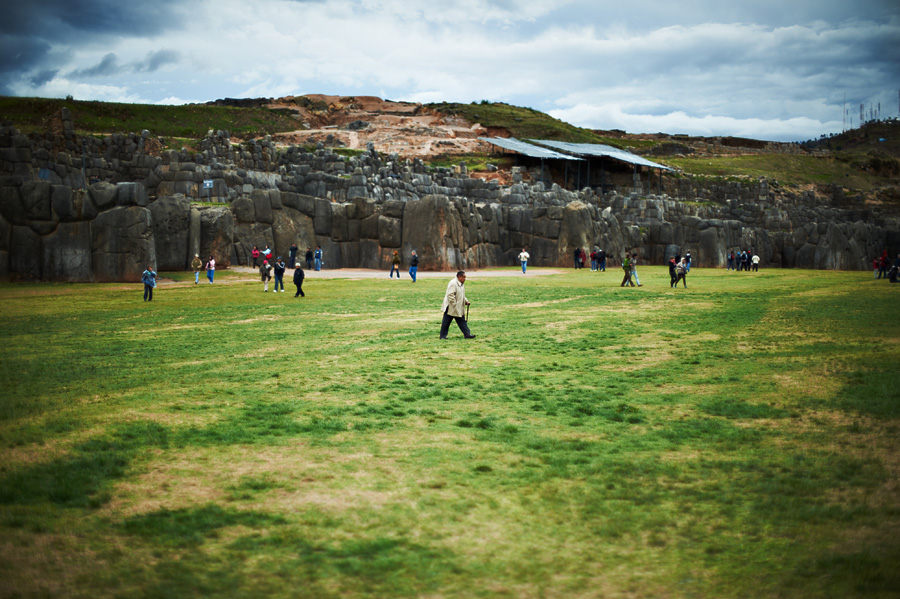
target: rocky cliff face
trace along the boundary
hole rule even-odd
[[[613,190],[601,196],[589,189],[576,192],[523,183],[520,176],[508,188],[441,168],[430,172],[421,162],[379,157],[372,149],[349,159],[320,147],[312,153],[296,147],[278,150],[269,139],[232,146],[227,132],[210,132],[197,153],[167,151],[152,156],[149,133],[81,139],[65,126],[63,136],[25,135],[9,127],[0,128],[0,277],[73,281],[136,281],[149,263],[161,270],[185,269],[195,253],[215,256],[219,265],[248,264],[251,247],[268,245],[284,256],[292,242],[300,248],[322,246],[327,267],[387,268],[393,249],[406,256],[416,248],[423,269],[451,270],[513,264],[521,247],[528,247],[535,265],[570,265],[574,249],[601,247],[616,263],[625,251],[638,251],[648,263],[664,263],[673,253],[691,250],[695,263],[705,267],[724,266],[728,250],[743,248],[757,252],[766,266],[868,270],[871,256],[886,248],[892,256],[900,252],[900,220],[855,204],[841,208],[817,206],[814,197],[780,195],[763,180],[749,184],[699,184],[688,179],[666,179],[664,188],[674,196],[645,196]]]

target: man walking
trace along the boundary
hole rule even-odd
[[[458,271],[456,277],[449,282],[447,288],[443,302],[442,307],[443,316],[440,333],[440,339],[446,339],[449,331],[450,322],[455,320],[461,331],[466,339],[472,339],[476,337],[470,331],[464,318],[465,309],[470,303],[465,296],[464,286],[467,274],[463,271]]]
[[[409,272],[412,282],[416,282],[416,277],[419,259],[415,250],[412,250],[411,255]]]
[[[523,274],[527,273],[526,272],[527,266],[527,262],[531,255],[526,251],[526,248],[522,248],[522,250],[518,256],[518,260],[521,262],[521,266]]]
[[[195,254],[195,256],[191,264],[191,266],[195,275],[195,284],[199,284],[199,277],[200,271],[203,266],[203,261],[199,258],[199,254]]]

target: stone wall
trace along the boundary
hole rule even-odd
[[[699,266],[724,266],[728,250],[753,249],[767,266],[868,270],[870,257],[886,248],[892,256],[900,252],[900,223],[895,215],[880,213],[834,188],[829,206],[821,206],[813,193],[796,194],[763,180],[741,183],[663,177],[661,196],[634,194],[634,181],[601,195],[590,189],[574,191],[524,182],[519,175],[511,186],[469,177],[449,169],[428,170],[420,161],[381,156],[371,149],[350,159],[326,149],[276,148],[269,138],[232,145],[228,132],[210,131],[197,152],[163,150],[149,132],[100,138],[75,136],[63,110],[63,135],[24,135],[11,127],[0,127],[0,277],[68,281],[137,281],[148,263],[163,271],[185,269],[195,254],[215,256],[220,267],[247,263],[251,247],[268,245],[283,256],[292,242],[300,248],[322,246],[327,267],[388,268],[393,249],[406,256],[416,248],[422,269],[451,270],[513,264],[521,247],[528,247],[535,265],[569,266],[574,249],[602,247],[615,264],[625,251],[638,251],[646,262],[663,264],[672,253],[689,250]],[[648,178],[645,188],[654,189],[660,182]]]

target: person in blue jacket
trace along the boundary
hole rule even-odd
[[[152,266],[148,266],[146,270],[142,274],[142,282],[144,285],[144,301],[152,301],[153,290],[156,286],[157,273],[153,270]]]

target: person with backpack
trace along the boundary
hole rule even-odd
[[[623,287],[629,285],[633,287],[635,284],[632,280],[632,261],[630,256],[626,253],[625,257],[622,263],[622,268],[624,272],[624,277],[620,287]]]

